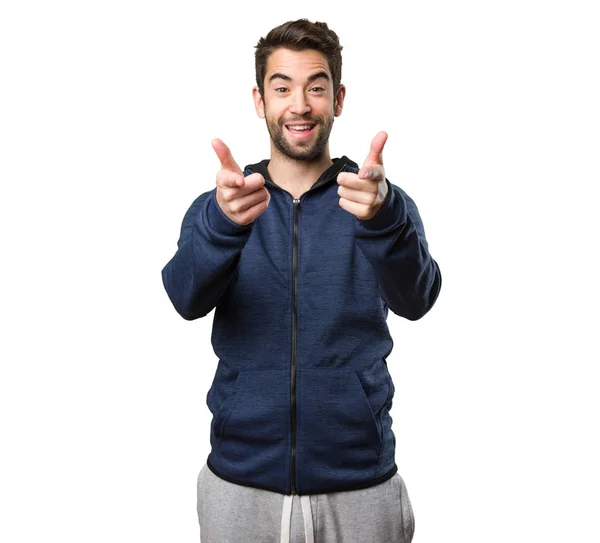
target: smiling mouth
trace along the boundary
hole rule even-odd
[[[305,123],[307,124],[297,125],[292,125],[286,124],[285,127],[291,132],[301,134],[304,132],[311,132],[314,128],[314,127],[318,125],[311,123]]]
[[[312,123],[308,123],[301,125],[285,125],[285,126],[289,133],[297,137],[303,138],[309,137],[314,131],[316,124]]]

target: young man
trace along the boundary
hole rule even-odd
[[[241,169],[224,143],[216,138],[212,144],[221,164],[214,189],[197,197],[184,217],[177,251],[161,272],[165,288],[177,312],[187,320],[201,318],[215,308],[212,343],[219,362],[206,402],[213,415],[210,438],[212,450],[198,477],[198,511],[202,542],[338,541],[411,542],[414,530],[414,517],[407,491],[395,462],[395,440],[390,413],[395,388],[386,364],[393,344],[386,322],[388,310],[410,320],[420,319],[433,307],[441,287],[441,269],[430,255],[418,209],[409,195],[386,179],[382,156],[387,133],[376,134],[362,168],[346,156],[330,159],[329,138],[335,117],[341,115],[346,90],[341,81],[341,48],[337,35],[324,24],[303,19],[282,24],[259,40],[255,52],[257,85],[253,90],[256,112],[265,119],[271,140],[271,157]]]

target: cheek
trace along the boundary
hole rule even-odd
[[[272,106],[265,110],[265,114],[268,119],[275,123],[280,124],[284,117],[284,113],[282,108],[276,108]]]

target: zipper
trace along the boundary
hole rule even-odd
[[[292,429],[290,470],[291,492],[292,495],[296,494],[295,468],[296,460],[296,436],[297,432],[296,417],[296,368],[297,322],[297,286],[298,264],[298,216],[300,200],[293,197],[293,195],[273,182],[265,178],[265,183],[285,192],[292,197],[293,205],[293,247],[292,292],[293,296],[292,307],[292,346],[291,369],[291,425]]]
[[[291,491],[292,495],[296,494],[295,475],[296,445],[296,357],[297,331],[297,286],[298,264],[298,214],[300,199],[293,199],[294,209],[294,225],[293,230],[294,234],[293,245],[293,264],[292,277],[293,299],[292,322],[292,351],[291,374],[291,411],[292,433],[291,456],[290,469]]]
[[[292,319],[292,347],[291,370],[291,426],[292,430],[291,445],[290,477],[291,485],[291,495],[296,494],[296,481],[295,477],[296,465],[296,443],[297,439],[296,408],[296,362],[297,340],[297,287],[298,265],[298,217],[301,198],[299,199],[294,198],[289,192],[265,177],[265,183],[286,193],[292,197],[293,205],[293,248],[292,291],[293,296]],[[302,197],[321,185],[316,184],[304,193]],[[342,167],[339,171],[343,171],[345,163]]]

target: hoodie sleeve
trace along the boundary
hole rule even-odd
[[[355,217],[355,235],[359,248],[371,264],[379,283],[381,296],[390,309],[396,314],[412,321],[420,319],[432,308],[440,292],[442,281],[441,272],[437,263],[430,255],[423,225],[417,208],[413,200],[400,188],[392,184],[386,179],[388,186],[388,194],[383,205],[376,215],[369,220],[361,220]]]
[[[229,219],[221,209],[216,201],[216,189],[202,194],[194,201],[184,216],[176,253],[162,270],[163,284],[170,299],[177,312],[186,320],[193,320],[207,315],[218,303],[235,273],[241,252],[250,236],[253,223],[242,226]]]

